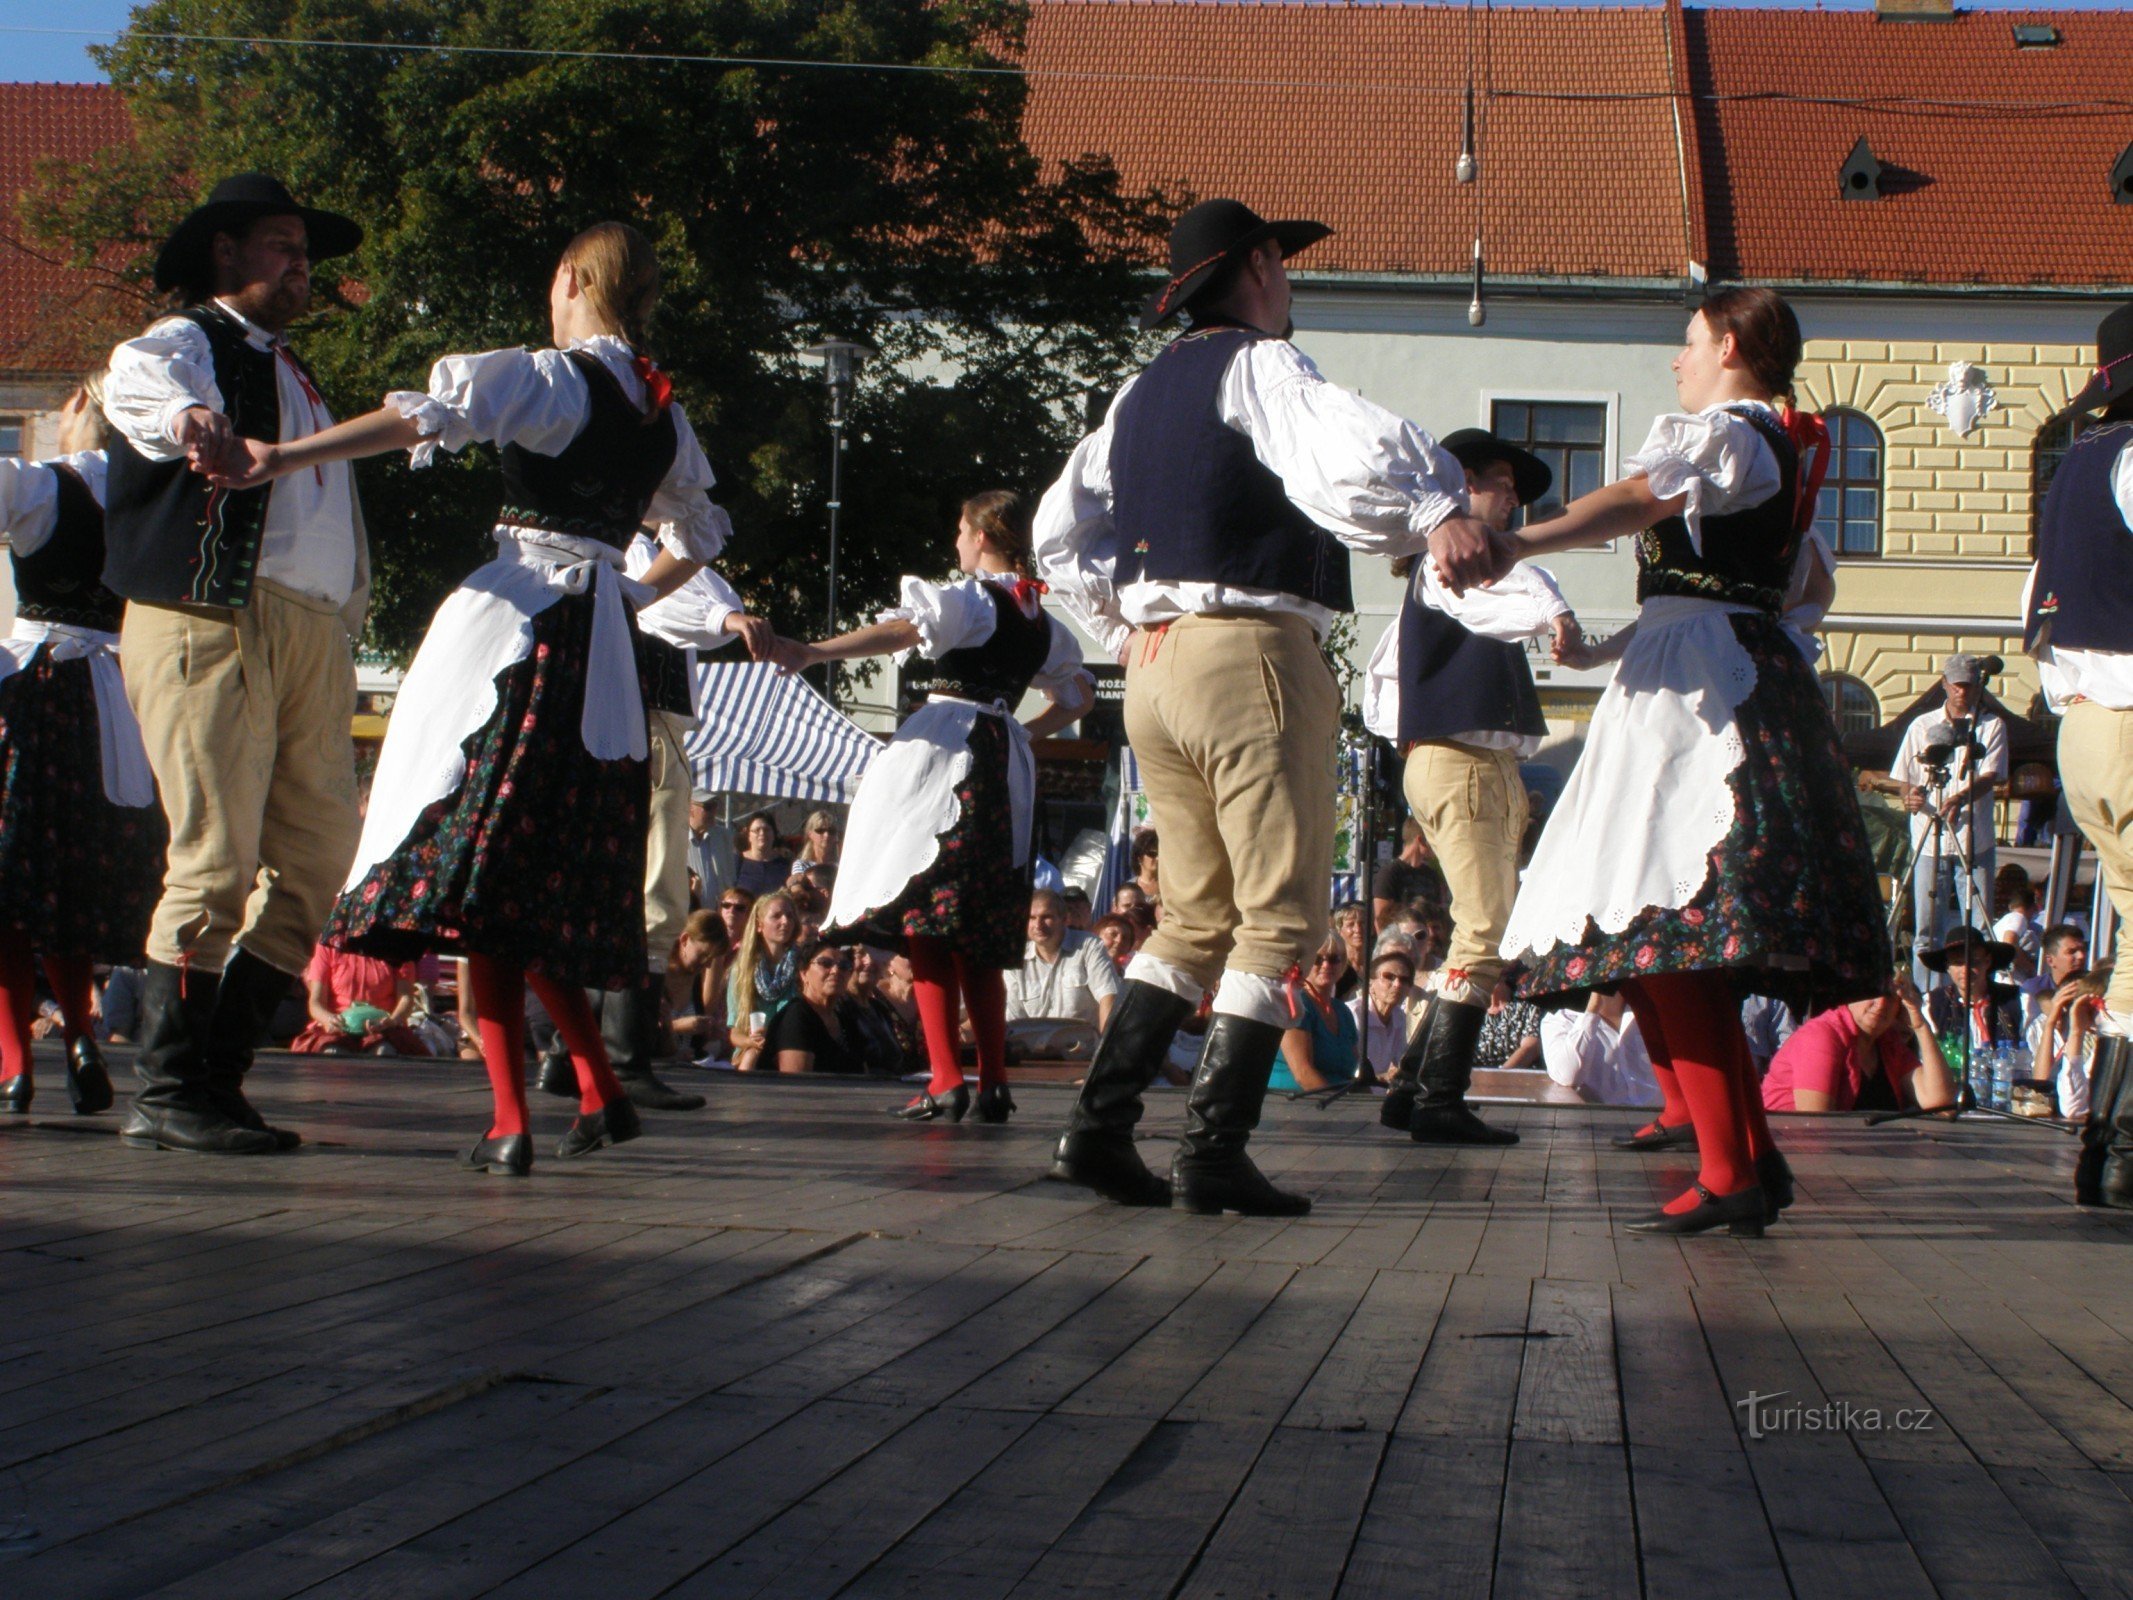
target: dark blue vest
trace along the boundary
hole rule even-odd
[[[930,692],[949,694],[986,704],[1002,702],[1011,709],[1018,704],[1051,653],[1050,619],[1040,610],[1034,618],[1024,613],[1009,589],[988,580],[983,587],[997,613],[993,634],[981,645],[948,650],[933,663],[925,685]]]
[[[58,484],[55,526],[48,541],[29,556],[11,552],[19,617],[115,633],[120,626],[125,602],[101,582],[105,558],[104,516],[91,489],[70,467],[49,462]]]
[[[2043,624],[2050,623],[2052,645],[2133,653],[2133,532],[2113,497],[2112,474],[2121,449],[2133,446],[2133,422],[2093,428],[2072,444],[2054,476],[2039,522],[2036,577],[2025,622],[2025,643],[2034,648]]]
[[[1423,574],[1419,558],[1399,619],[1400,690],[1398,728],[1400,746],[1484,730],[1538,737],[1548,731],[1531,671],[1521,645],[1480,637],[1449,616],[1417,599]]]
[[[1782,613],[1800,540],[1794,521],[1799,475],[1798,453],[1782,426],[1762,408],[1744,405],[1726,408],[1761,434],[1776,456],[1780,480],[1778,492],[1759,504],[1702,519],[1701,555],[1692,546],[1684,517],[1668,517],[1639,535],[1636,552],[1639,564],[1637,595],[1640,602],[1658,595],[1680,595],[1754,607],[1774,616]]]
[[[1218,392],[1229,363],[1243,347],[1268,335],[1230,324],[1181,335],[1144,370],[1113,412],[1109,464],[1113,493],[1112,518],[1117,533],[1115,578],[1120,587],[1138,580],[1213,583],[1290,594],[1341,612],[1352,610],[1348,551],[1290,501],[1278,476],[1257,459],[1250,439],[1221,421]]]

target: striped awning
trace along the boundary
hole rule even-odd
[[[697,724],[685,744],[696,787],[713,791],[823,802],[848,802],[881,743],[831,705],[804,677],[780,675],[771,664],[700,662],[696,669]]]

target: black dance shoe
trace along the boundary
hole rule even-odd
[[[1792,1172],[1782,1152],[1773,1145],[1757,1162],[1758,1179],[1766,1197],[1766,1223],[1775,1223],[1782,1211],[1791,1207],[1795,1198]]]
[[[0,1113],[15,1115],[27,1115],[30,1109],[34,1092],[32,1076],[26,1071],[0,1083]]]
[[[1723,1226],[1732,1237],[1762,1238],[1767,1217],[1767,1196],[1759,1183],[1726,1196],[1715,1196],[1699,1182],[1693,1186],[1700,1204],[1681,1214],[1662,1210],[1627,1223],[1628,1232],[1671,1235],[1697,1234]]]
[[[1614,1138],[1614,1148],[1643,1152],[1652,1152],[1670,1149],[1695,1149],[1698,1145],[1693,1123],[1670,1125],[1656,1119],[1631,1135]]]
[[[1087,1188],[1116,1204],[1167,1209],[1172,1203],[1171,1183],[1150,1171],[1137,1151],[1131,1127],[1102,1127],[1067,1131],[1059,1139],[1047,1177]]]
[[[74,1112],[78,1115],[96,1114],[109,1109],[114,1101],[113,1089],[104,1058],[94,1039],[85,1034],[77,1038],[67,1049],[66,1078],[68,1093]]]
[[[579,1115],[559,1143],[556,1152],[558,1159],[570,1159],[609,1145],[618,1145],[639,1137],[642,1130],[641,1120],[634,1106],[624,1097],[608,1103],[593,1113]]]
[[[976,1098],[975,1105],[976,1118],[979,1122],[991,1124],[1005,1124],[1017,1107],[1006,1085],[1002,1084],[981,1088]]]
[[[552,1035],[549,1045],[541,1052],[534,1083],[539,1091],[559,1098],[576,1099],[580,1093],[574,1065],[559,1035]]]
[[[921,1122],[942,1119],[959,1123],[970,1110],[971,1098],[967,1084],[960,1083],[945,1096],[936,1096],[930,1092],[922,1092],[903,1106],[890,1108],[890,1114],[902,1120]]]
[[[532,1159],[530,1136],[524,1133],[482,1138],[462,1160],[462,1164],[469,1169],[499,1176],[523,1177],[531,1173]]]

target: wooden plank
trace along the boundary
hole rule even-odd
[[[1231,1348],[1294,1276],[1290,1268],[1276,1264],[1225,1263],[1161,1322],[1118,1353],[1096,1375],[1058,1403],[1058,1409],[1085,1414],[1160,1417],[1166,1415]]]
[[[1634,1597],[1640,1593],[1637,1556],[1627,1533],[1633,1524],[1627,1461],[1619,1444],[1516,1439],[1511,1444],[1493,1592],[1498,1600],[1556,1600],[1567,1593],[1597,1597]]]
[[[1416,1382],[1396,1426],[1398,1432],[1452,1438],[1502,1440],[1509,1436],[1524,1353],[1531,1284],[1502,1277],[1461,1277],[1454,1279]]]
[[[1635,1442],[1629,1447],[1638,1553],[1648,1600],[1701,1600],[1719,1592],[1734,1600],[1788,1600],[1793,1593],[1748,1460],[1738,1445],[1714,1448],[1684,1442],[1676,1444]]]
[[[2133,1504],[2112,1474],[2089,1469],[1991,1468],[1995,1484],[2082,1594],[2112,1600],[2133,1600]]]
[[[1271,1305],[1168,1413],[1172,1420],[1195,1421],[1279,1422],[1313,1377],[1321,1361],[1344,1331],[1375,1274],[1355,1268],[1306,1266],[1289,1279]]]
[[[1543,1282],[1533,1283],[1527,1325],[1529,1335],[1519,1382],[1513,1434],[1519,1440],[1611,1444],[1621,1443],[1621,1401],[1616,1379],[1612,1310],[1607,1288],[1599,1284]]]
[[[1982,1465],[1881,1459],[1871,1462],[1871,1469],[1943,1600],[1986,1600],[1991,1597],[2073,1600],[2080,1591]]]
[[[1386,1435],[1336,1433],[1277,1427],[1180,1591],[1178,1600],[1220,1600],[1244,1594],[1301,1599],[1335,1594],[1385,1448]]]
[[[1389,1440],[1337,1592],[1341,1600],[1410,1600],[1420,1591],[1442,1600],[1490,1600],[1509,1455],[1506,1441],[1396,1433]]]
[[[1389,1432],[1398,1419],[1432,1338],[1453,1280],[1446,1274],[1375,1272],[1368,1291],[1297,1399],[1281,1419],[1284,1426],[1349,1431]]]

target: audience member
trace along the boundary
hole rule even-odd
[[[1334,934],[1341,940],[1347,959],[1338,998],[1345,1002],[1362,986],[1362,971],[1368,960],[1370,934],[1366,907],[1359,901],[1349,900],[1337,905],[1332,912],[1331,923]]]
[[[1940,948],[1919,951],[1915,959],[1932,974],[1945,974],[1950,983],[1935,988],[1925,999],[1925,1012],[1951,1062],[1965,1062],[1973,1024],[1979,1044],[2022,1043],[2020,992],[2011,985],[1997,981],[1993,976],[2012,964],[2015,950],[1974,928],[1958,926],[1950,930]]]
[[[1022,965],[1006,974],[1006,1019],[1011,1023],[1027,1020],[1073,1021],[1086,1023],[1099,1032],[1106,1026],[1120,986],[1118,971],[1102,942],[1087,935],[1070,933],[1065,926],[1061,897],[1053,891],[1039,889],[1031,898],[1028,922],[1028,941]]]
[[[2088,942],[2080,930],[2069,923],[2060,923],[2045,931],[2040,940],[2040,971],[2018,985],[2023,995],[2023,1019],[2025,1034],[2034,1029],[2053,995],[2068,982],[2086,971],[2088,964]]]
[[[1159,884],[1159,838],[1156,829],[1146,828],[1136,835],[1131,850],[1131,862],[1135,883],[1150,903],[1158,902],[1161,898]]]
[[[1349,960],[1347,943],[1337,933],[1327,939],[1314,958],[1299,987],[1300,1013],[1297,1024],[1282,1034],[1281,1051],[1270,1080],[1271,1089],[1316,1091],[1352,1081],[1357,1073],[1359,1037],[1355,1015],[1337,998],[1341,978],[1348,972]]]
[[[715,909],[724,928],[728,949],[737,951],[745,931],[755,896],[749,891],[730,885],[719,894]]]
[[[780,888],[791,874],[791,857],[782,851],[774,820],[767,811],[746,816],[737,826],[737,850],[732,883],[754,895],[761,895]]]
[[[99,997],[98,1018],[106,1042],[131,1043],[138,1037],[141,987],[146,970],[138,966],[115,966],[110,968]]]
[[[1759,1076],[1768,1070],[1769,1063],[1799,1026],[1797,1016],[1785,1001],[1772,997],[1758,994],[1749,996],[1742,1004],[1742,1024]]]
[[[712,791],[697,789],[692,794],[688,817],[689,839],[687,850],[688,866],[699,882],[700,903],[705,904],[731,882],[734,868],[734,853],[730,831],[718,828],[711,813]]]
[[[1842,1112],[1863,1109],[1901,1110],[1907,1102],[1924,1110],[1953,1105],[1956,1090],[1938,1039],[1909,977],[1900,975],[1885,995],[1836,1007],[1804,1021],[1779,1051],[1763,1081],[1763,1104],[1771,1111]]]
[[[1129,882],[1120,885],[1114,892],[1110,912],[1133,916],[1148,909],[1150,898],[1137,882]]]
[[[665,976],[665,997],[672,1034],[683,1053],[693,1059],[722,1060],[731,1054],[731,1025],[726,1013],[726,984],[734,956],[721,916],[709,909],[691,912],[669,958]]]
[[[415,972],[413,962],[398,965],[318,944],[304,976],[308,997],[308,1024],[292,1038],[289,1048],[298,1053],[366,1053],[427,1057],[432,1052],[410,1025],[415,1009]]]
[[[835,816],[827,810],[818,809],[809,814],[804,826],[800,850],[791,862],[790,871],[796,875],[815,866],[833,866],[840,860],[842,828]]]
[[[1398,936],[1387,934],[1371,958],[1368,983],[1348,1004],[1358,1026],[1358,1069],[1367,1081],[1375,1082],[1392,1072],[1406,1049],[1416,967],[1410,951],[1391,941]]]
[[[2037,919],[2037,894],[2025,870],[2017,863],[2007,863],[1998,874],[2001,901],[2007,908],[1992,924],[1993,938],[2012,946],[2016,953],[2010,968],[2011,977],[2018,983],[2034,978],[2038,972],[2043,928]]]
[[[758,1061],[777,1011],[792,999],[797,983],[795,950],[800,937],[800,917],[791,896],[781,891],[767,893],[755,901],[729,976],[726,1001],[730,1045],[737,1070],[748,1071],[775,1064]]]
[[[1539,1010],[1533,1004],[1513,999],[1511,979],[1497,984],[1475,1048],[1474,1062],[1477,1069],[1506,1070],[1534,1069],[1540,1067]]]
[[[1662,1099],[1636,1019],[1621,996],[1593,991],[1583,1011],[1559,1010],[1543,1015],[1540,1034],[1542,1062],[1552,1080],[1578,1093],[1587,1103],[1620,1106],[1657,1106]]]
[[[1070,884],[1061,891],[1062,906],[1067,928],[1071,931],[1085,933],[1090,931],[1093,918],[1092,908],[1088,894],[1078,886]]]
[[[2085,1119],[2090,1109],[2090,1087],[2097,1033],[2095,1024],[2108,982],[2111,962],[2099,969],[2075,972],[2054,992],[2029,1036],[2033,1064],[2029,1095],[2044,1103],[2035,1114],[2055,1114],[2070,1119]],[[2019,1094],[2015,1110],[2025,1109]]]
[[[768,1031],[765,1052],[781,1074],[817,1072],[856,1074],[868,1070],[860,1042],[849,1026],[843,1007],[853,959],[849,951],[814,940],[796,946],[797,996],[780,1010]]]
[[[1377,870],[1370,885],[1371,907],[1374,928],[1381,933],[1401,909],[1422,898],[1442,905],[1446,896],[1446,883],[1418,822],[1410,818],[1403,824],[1401,849]]]
[[[1122,974],[1135,951],[1138,941],[1138,929],[1132,918],[1118,913],[1108,913],[1093,922],[1091,930],[1093,936],[1103,947],[1117,971]]]
[[[897,1077],[927,1068],[907,959],[868,945],[852,946],[853,967],[844,1008],[869,1073]],[[900,977],[895,971],[898,962],[903,962]]]

